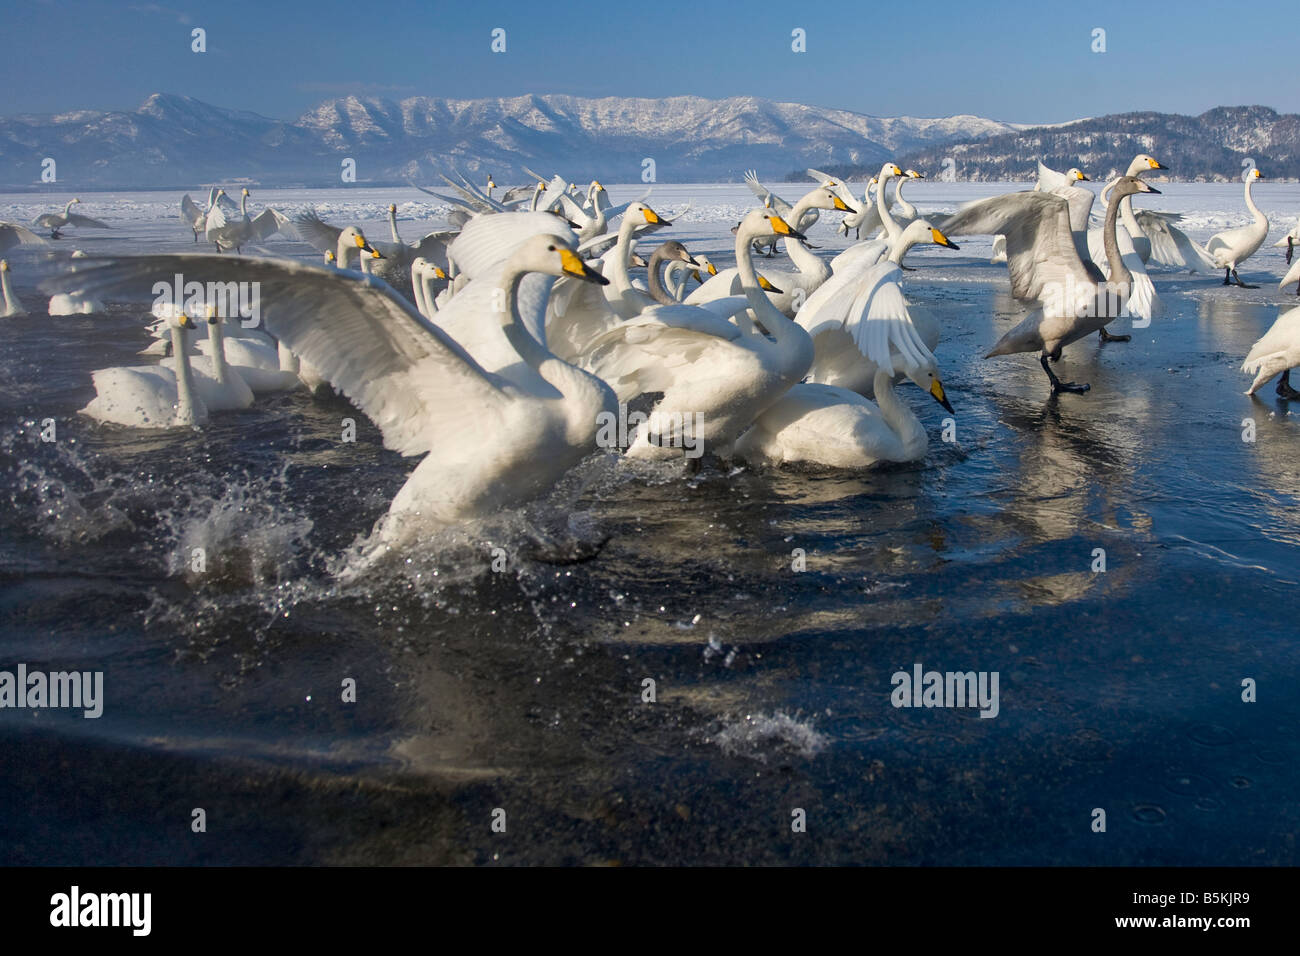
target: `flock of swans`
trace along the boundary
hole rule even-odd
[[[409,243],[398,234],[396,206],[389,206],[390,242],[373,241],[356,225],[335,226],[310,213],[290,219],[272,208],[250,218],[244,189],[238,217],[223,190],[213,188],[203,209],[185,195],[180,219],[219,253],[70,257],[41,288],[80,302],[115,293],[138,294],[156,281],[256,283],[261,298],[261,327],[250,329],[210,301],[155,308],[153,364],[94,371],[95,399],[81,411],[101,421],[137,428],[200,426],[214,413],[249,407],[259,395],[328,384],[352,400],[380,428],[385,446],[407,456],[423,455],[377,528],[375,555],[403,545],[423,531],[488,515],[540,496],[608,439],[610,420],[626,418],[626,456],[671,460],[696,443],[715,455],[770,466],[796,463],[851,469],[924,458],[928,435],[904,395],[910,381],[952,414],[935,354],[945,325],[907,299],[904,258],[918,244],[957,249],[950,236],[996,235],[994,261],[1006,261],[1013,296],[1032,310],[986,354],[1036,353],[1053,392],[1086,392],[1088,385],[1061,381],[1052,369],[1065,347],[1097,332],[1103,341],[1125,341],[1105,328],[1120,316],[1151,317],[1161,308],[1147,263],[1195,271],[1224,270],[1224,282],[1246,287],[1236,271],[1264,242],[1269,225],[1250,194],[1257,170],[1244,183],[1251,224],[1219,233],[1202,247],[1177,227],[1178,216],[1133,208],[1134,198],[1159,192],[1141,176],[1164,166],[1143,154],[1101,192],[1105,210],[1096,225],[1084,172],[1040,169],[1036,188],[970,203],[949,216],[927,218],[901,196],[903,184],[922,175],[887,162],[859,198],[839,179],[809,169],[814,186],[791,204],[746,174],[758,203],[735,227],[735,266],[721,269],[672,238],[657,245],[648,261],[636,253],[638,241],[673,224],[641,199],[614,206],[599,181],[582,190],[558,175],[494,196],[498,187],[448,179],[451,227]],[[1279,374],[1278,394],[1299,399],[1287,376],[1300,362],[1300,308],[1283,315],[1247,355],[1242,369],[1255,376],[1248,395]],[[284,228],[320,250],[325,262],[224,255]],[[811,250],[804,232],[823,215],[840,216],[839,230],[869,235],[828,261]],[[68,227],[101,228],[106,224],[72,214],[69,206],[35,221],[56,239]],[[48,241],[24,226],[0,224],[0,248]],[[7,261],[0,264],[6,314],[16,314]],[[1300,259],[1282,282],[1300,285]],[[1280,243],[1290,249],[1300,238],[1300,225]],[[782,244],[789,264],[770,258]],[[647,412],[627,418],[634,401]]]

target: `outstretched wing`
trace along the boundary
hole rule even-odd
[[[315,210],[310,210],[297,216],[291,223],[293,230],[305,241],[322,253],[336,251],[339,237],[342,231],[341,227],[334,226],[322,220]]]
[[[382,430],[385,446],[407,456],[427,452],[439,443],[483,424],[474,409],[480,404],[487,414],[497,414],[508,399],[505,381],[484,371],[464,349],[380,280],[359,273],[289,260],[205,255],[153,255],[134,257],[91,256],[67,261],[68,272],[41,283],[46,292],[74,287],[92,295],[122,292],[145,294],[156,280],[171,282],[178,273],[188,282],[258,282],[262,320],[267,329],[347,396]]]
[[[48,245],[47,241],[23,225],[0,222],[0,253],[19,245]]]
[[[72,225],[85,228],[92,228],[107,229],[111,228],[108,224],[99,220],[73,213],[69,213],[67,217],[69,223]]]
[[[945,220],[944,231],[947,235],[998,234],[1005,236],[1012,294],[1021,301],[1039,303],[1050,293],[1053,297],[1069,296],[1069,303],[1081,305],[1093,301],[1097,276],[1085,266],[1076,248],[1071,228],[1069,204],[1051,193],[1027,191],[989,198],[967,205]]]

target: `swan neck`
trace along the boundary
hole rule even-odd
[[[6,313],[12,313],[16,303],[16,298],[12,289],[9,271],[7,269],[0,272],[0,293],[3,297],[4,308]]]
[[[1103,230],[1103,243],[1110,271],[1109,281],[1111,285],[1118,285],[1127,286],[1131,280],[1131,274],[1124,262],[1118,248],[1116,234],[1118,214],[1123,201],[1108,204]]]
[[[418,271],[413,269],[411,275],[412,289],[417,310],[428,319],[430,313],[427,307],[423,270]]]
[[[629,271],[631,257],[634,247],[632,236],[635,229],[635,222],[625,216],[619,231],[616,251],[609,265],[611,273],[609,277],[612,286],[620,296],[632,288]]]
[[[503,295],[506,316],[502,326],[508,340],[523,361],[535,370],[539,370],[543,363],[554,357],[550,351],[539,343],[527,329],[524,324],[518,308],[518,295],[520,284],[529,271],[514,264],[507,263],[499,287]]]
[[[222,323],[218,321],[208,323],[208,335],[211,346],[212,354],[211,359],[213,366],[214,377],[218,383],[225,385],[227,378],[227,368],[224,350],[224,333],[221,327]]]
[[[753,241],[762,237],[751,229],[742,228],[737,232],[736,243],[737,269],[742,281],[742,286],[751,310],[759,321],[773,336],[779,344],[789,343],[798,334],[808,340],[810,353],[812,344],[806,332],[777,309],[759,286],[758,277],[752,261]]]
[[[668,305],[675,304],[676,300],[672,298],[664,286],[661,273],[665,265],[666,258],[661,249],[657,249],[648,263],[648,285],[651,296],[659,303]]]
[[[1261,221],[1266,221],[1266,218],[1253,200],[1252,189],[1255,180],[1253,176],[1248,178],[1245,183],[1245,202],[1257,223]]]
[[[193,424],[195,420],[195,408],[191,368],[186,347],[184,330],[172,325],[171,334],[173,353],[176,359],[175,370],[177,385],[177,421],[182,424]]]
[[[890,212],[885,199],[885,195],[889,181],[895,176],[888,179],[883,179],[877,184],[876,201],[878,214],[892,242],[900,233],[900,228]]]
[[[875,399],[885,421],[906,449],[911,450],[919,443],[922,448],[929,444],[922,424],[911,409],[897,397],[893,375],[881,369],[877,369],[874,377],[873,388]]]
[[[392,241],[399,244],[403,242],[398,232],[396,210],[390,208],[389,213],[389,221]]]

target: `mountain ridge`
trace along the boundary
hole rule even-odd
[[[775,177],[793,161],[807,165],[882,160],[897,152],[947,141],[1013,131],[1016,125],[969,115],[936,118],[886,117],[751,97],[587,98],[554,93],[468,100],[416,95],[398,100],[348,95],[323,100],[293,120],[275,119],[174,94],[154,93],[134,111],[76,110],[53,114],[16,114],[0,118],[0,185],[19,189],[40,185],[41,162],[46,156],[56,160],[59,182],[83,187],[177,186],[242,178],[267,185],[339,185],[342,159],[356,160],[356,182],[381,185],[458,169],[519,181],[524,165],[561,170],[573,178],[641,179],[645,159],[654,160],[656,180],[737,180],[753,165]]]

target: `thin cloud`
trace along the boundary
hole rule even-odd
[[[152,3],[132,4],[127,8],[132,11],[143,14],[161,16],[173,18],[181,25],[188,25],[192,24],[192,18],[189,14]]]

